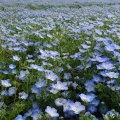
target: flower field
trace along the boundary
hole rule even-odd
[[[27,1],[19,0],[1,0],[0,5],[0,120],[120,120],[120,2],[113,0],[104,2],[104,0],[100,0],[99,2],[95,2],[94,0],[81,2],[78,0],[74,1],[70,0],[62,1],[64,0],[38,0],[40,1],[33,0]]]

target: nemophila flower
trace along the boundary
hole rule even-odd
[[[86,53],[87,51],[87,50],[80,48],[79,47],[79,52],[82,53]]]
[[[86,86],[86,87],[90,85],[90,86],[94,86],[94,81],[91,80],[87,80],[84,85]]]
[[[91,113],[89,112],[85,112],[85,115],[83,116],[91,116]]]
[[[90,102],[97,96],[94,94],[89,94],[87,95],[83,94],[78,95],[80,96],[81,100],[86,102]]]
[[[41,108],[39,108],[39,106],[35,108],[32,108],[32,114],[37,113],[40,115],[41,111],[42,112]]]
[[[64,70],[61,66],[58,71],[60,73],[62,73]]]
[[[46,107],[45,112],[49,114],[52,118],[54,117],[58,117],[60,115],[58,114],[56,109],[49,106],[47,106],[47,109]]]
[[[107,85],[115,84],[116,81],[114,79],[110,79],[112,80],[106,81]]]
[[[120,53],[115,51],[113,52],[114,58],[119,57]]]
[[[102,80],[102,78],[101,77],[97,75],[93,75],[93,76],[92,80],[97,83],[101,82]]]
[[[100,100],[95,98],[94,100],[89,103],[91,104],[95,104],[93,105],[98,106],[100,104]]]
[[[117,87],[116,85],[112,86],[108,85],[108,87],[112,89],[114,91],[119,91],[120,90],[120,86],[118,85]]]
[[[52,64],[44,61],[42,63],[43,65],[54,66]]]
[[[26,71],[22,70],[21,72],[20,70],[20,75],[17,77],[21,80],[26,80],[26,76],[30,73],[29,72],[27,69]]]
[[[14,120],[25,120],[25,119],[22,115],[18,115]]]
[[[20,48],[19,46],[19,51],[22,52],[28,51],[27,50],[25,47],[21,46]]]
[[[82,44],[82,47],[85,49],[89,49],[91,47],[85,44]]]
[[[52,81],[54,81],[58,79],[58,76],[54,73],[52,71],[45,74],[46,79],[48,79]]]
[[[77,39],[79,39],[79,35],[77,33],[75,36],[75,39],[79,40]]]
[[[73,68],[68,64],[66,64],[66,67],[70,70]]]
[[[81,57],[81,53],[79,52],[77,53],[73,54],[75,55],[70,55],[70,57],[74,60],[75,60]]]
[[[64,73],[64,75],[63,79],[69,80],[72,76],[71,73]]]
[[[11,96],[15,94],[17,89],[15,88],[17,87],[10,87],[8,90],[8,95]]]
[[[88,61],[85,67],[86,68],[90,68],[92,64],[92,62],[90,61]]]
[[[56,94],[60,91],[56,89],[51,86],[50,85],[47,89],[50,93]]]
[[[27,68],[33,69],[37,69],[38,67],[38,65],[34,64],[30,64],[30,67]]]
[[[33,85],[31,88],[32,93],[34,93],[39,94],[41,91],[41,89],[36,87],[36,85]]]
[[[26,118],[29,116],[31,116],[33,111],[32,112],[32,108],[28,110],[24,115],[25,119]]]
[[[105,71],[101,71],[100,74],[101,75],[104,77],[106,77],[106,73],[108,72],[106,69]]]
[[[85,110],[85,106],[83,106],[80,102],[76,102],[72,104],[70,104],[70,110],[74,111],[75,114],[79,114],[81,112]]]
[[[101,62],[109,61],[109,58],[107,56],[103,56],[99,55],[101,56],[97,55],[99,56],[95,56],[95,58],[90,59],[93,61],[97,61],[103,63]]]
[[[72,84],[72,85],[75,90],[78,85],[76,82],[75,82],[73,83]]]
[[[28,58],[32,58],[34,56],[29,54],[27,56]]]
[[[39,88],[44,87],[46,85],[46,81],[44,80],[39,79],[39,81],[35,83],[36,87]]]
[[[3,70],[4,75],[5,74],[9,74],[9,71],[7,70]]]
[[[63,105],[63,111],[65,112],[70,110],[70,105],[74,103],[72,100],[67,100]]]
[[[2,71],[4,70],[0,70],[0,73],[4,72]]]
[[[0,108],[3,106],[4,102],[0,102]]]
[[[101,69],[110,70],[114,69],[115,67],[112,62],[108,61],[102,63],[98,65],[97,64],[97,69]]]
[[[63,106],[64,103],[68,101],[67,100],[63,98],[57,98],[55,101],[55,105],[58,106]]]
[[[102,33],[99,29],[95,29],[95,33],[99,34],[97,35],[102,35]]]
[[[43,66],[39,66],[35,64],[30,64],[30,67],[27,68],[32,69],[34,69],[40,71],[44,71],[44,70]]]
[[[112,44],[108,44],[105,46],[105,50],[110,51],[108,52],[113,52],[115,49],[113,45]]]
[[[16,68],[15,70],[14,68],[12,71],[13,74],[16,74],[17,72]]]
[[[79,71],[83,70],[84,68],[84,66],[82,65],[80,65],[75,68],[75,69]]]
[[[40,113],[36,112],[34,112],[31,114],[32,120],[38,120],[40,117]]]
[[[85,86],[85,88],[87,91],[88,92],[95,92],[95,86],[93,85],[87,85],[89,86]]]
[[[17,55],[14,55],[13,58],[14,61],[19,61],[20,59],[21,58]]]
[[[10,64],[9,67],[11,69],[15,69],[16,67],[16,65],[12,64]]]
[[[52,86],[51,87],[58,90],[68,90],[67,83],[65,82],[57,81],[57,83],[56,84],[52,84]]]
[[[19,98],[22,99],[27,99],[28,98],[28,94],[27,94],[24,92],[20,92],[19,94]]]
[[[118,78],[119,74],[119,73],[112,72],[108,72],[107,71],[106,76],[112,79],[113,78]]]
[[[105,104],[100,104],[99,107],[99,109],[98,109],[101,114],[106,114],[108,111],[108,106]]]
[[[0,93],[2,95],[8,96],[8,91],[6,90],[2,90]]]
[[[1,80],[1,84],[5,87],[10,87],[11,86],[10,79],[6,79],[8,80]]]
[[[95,113],[97,110],[96,106],[93,104],[89,104],[88,109],[89,112],[91,113]]]
[[[113,45],[116,50],[120,50],[120,46],[114,43],[113,44]]]

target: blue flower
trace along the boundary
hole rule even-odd
[[[89,102],[90,102],[97,96],[94,94],[90,94],[86,95],[82,93],[82,94],[79,95],[82,101]]]
[[[46,81],[44,80],[40,80],[34,84],[37,86],[35,87],[39,88],[44,87],[46,85]]]
[[[71,77],[71,73],[64,73],[64,75],[63,79],[69,80],[72,76]]]
[[[13,58],[13,60],[18,61],[21,59],[17,56],[19,55],[14,55]]]
[[[9,67],[11,69],[15,69],[16,67],[16,65],[12,64],[10,64]]]
[[[95,113],[97,110],[96,106],[93,104],[89,104],[88,109],[89,112],[91,113]]]
[[[87,87],[88,86],[90,86],[88,85],[94,86],[94,81],[90,80],[87,80],[84,85]]]
[[[19,94],[19,98],[23,99],[27,99],[28,96],[29,95],[24,92],[20,92]]]
[[[100,104],[100,100],[99,99],[95,99],[89,104],[95,104],[93,105],[98,106]]]
[[[93,75],[93,76],[92,80],[97,83],[101,82],[102,80],[102,78],[101,77],[97,75]]]
[[[16,87],[10,87],[8,90],[8,95],[11,96],[15,94],[16,92]]]
[[[10,79],[6,79],[8,80],[1,80],[1,84],[5,87],[10,87],[11,86]]]
[[[8,91],[6,90],[2,90],[0,93],[2,95],[8,96]]]
[[[67,100],[63,98],[57,98],[55,101],[55,105],[58,106],[63,106],[63,105]]]
[[[39,94],[41,91],[41,89],[36,87],[36,85],[33,85],[31,88],[32,93],[34,93]]]
[[[13,74],[16,74],[17,72],[16,68],[15,70],[14,68],[12,71]]]
[[[35,111],[36,112],[34,112],[31,114],[32,120],[38,120],[40,117],[40,113],[39,113]]]
[[[3,106],[4,102],[0,102],[0,108]]]
[[[52,88],[56,89],[57,90],[68,90],[67,83],[65,82],[57,81],[57,83],[56,84],[52,84]]]
[[[56,109],[49,106],[47,106],[46,110],[45,108],[45,112],[46,112],[52,117],[58,117],[60,115],[58,114]]]
[[[93,85],[89,85],[84,88],[88,91],[86,92],[95,92],[95,86]]]
[[[19,115],[13,120],[25,120],[24,116],[23,118],[22,116],[23,115]]]
[[[107,61],[102,63],[98,65],[97,64],[97,69],[101,69],[110,70],[114,69],[115,67],[111,61]]]
[[[118,78],[119,74],[120,73],[114,72],[110,72],[110,71],[106,73],[106,76],[110,78]]]
[[[3,73],[5,74],[9,74],[9,71],[8,70],[4,70]]]
[[[70,104],[70,110],[74,111],[75,114],[79,114],[81,112],[85,110],[85,106],[83,106],[80,102],[76,102],[72,104]]]
[[[48,79],[52,81],[58,80],[58,76],[53,72],[52,71],[45,74],[46,79]]]

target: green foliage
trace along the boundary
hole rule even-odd
[[[52,120],[52,118],[47,114],[41,113],[39,118],[37,119],[40,120]]]
[[[100,83],[96,85],[97,90],[97,94],[100,100],[105,102],[111,109],[116,109],[114,110],[120,111],[120,108],[118,104],[120,103],[120,95],[116,92],[112,90],[108,87]]]

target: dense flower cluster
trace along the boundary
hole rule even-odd
[[[116,3],[107,4],[97,3],[84,3],[80,4],[79,0],[72,4],[66,4],[63,2],[58,1],[58,6],[57,1],[53,4],[46,0],[45,4],[38,3],[37,5],[35,1],[25,2],[21,0],[21,2],[14,1],[13,3],[2,1],[0,5],[0,45],[0,102],[0,120],[8,119],[9,120],[25,120],[29,119],[38,120],[40,119],[47,120],[47,118],[56,119],[81,119],[82,117],[86,120],[91,117],[95,120],[100,120],[114,118],[120,118],[120,41],[120,5]],[[73,3],[71,0],[68,2]]]

